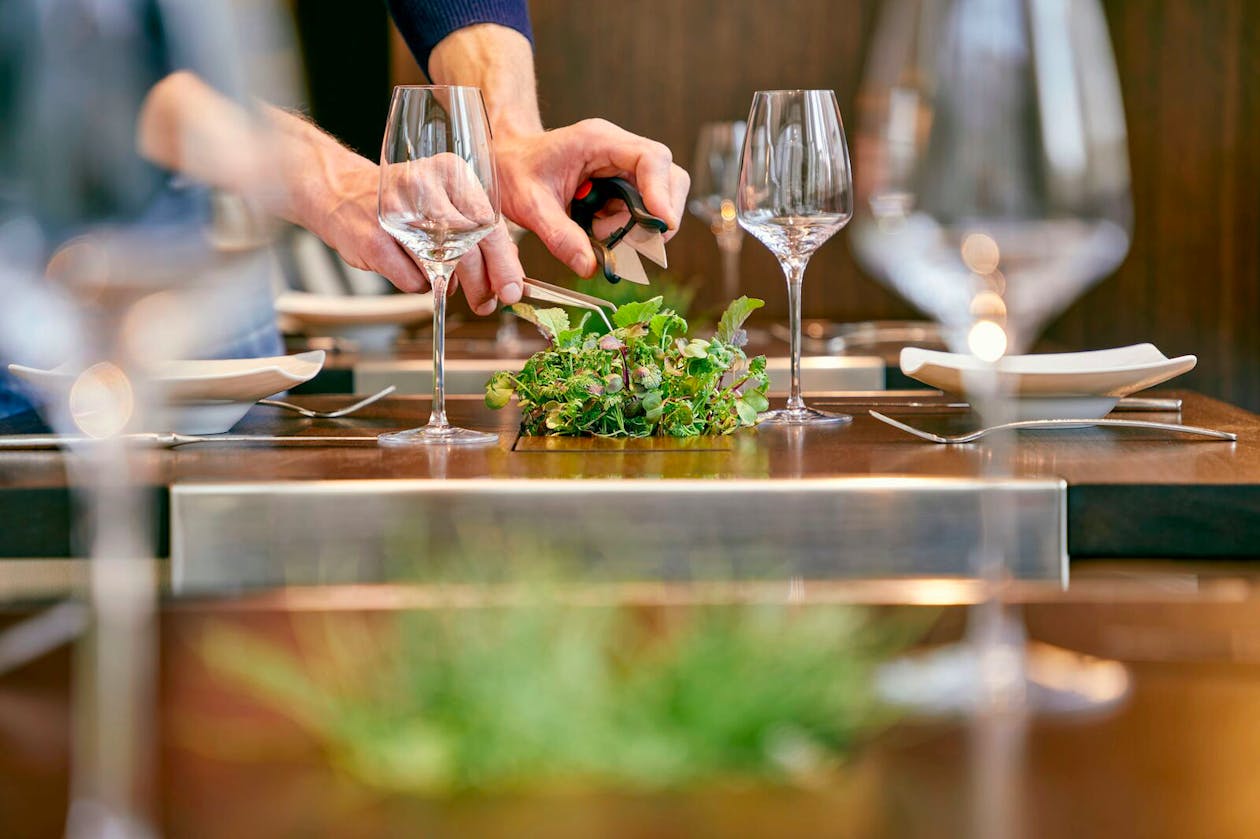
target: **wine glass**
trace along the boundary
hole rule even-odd
[[[204,351],[244,349],[263,342],[274,317],[265,281],[265,236],[226,236],[210,190],[162,168],[157,148],[176,149],[184,172],[249,172],[258,196],[276,195],[265,120],[249,105],[260,91],[255,71],[265,65],[273,93],[278,89],[281,21],[266,4],[166,4],[143,0],[10,0],[0,5],[0,285],[0,353],[8,360],[34,359],[65,368],[70,386],[39,393],[40,415],[54,431],[74,437],[61,456],[72,493],[72,543],[87,553],[85,589],[19,628],[28,637],[81,636],[75,648],[67,837],[156,835],[157,755],[158,576],[155,572],[151,460],[126,442],[126,430],[162,430],[164,391],[153,374],[163,363]],[[197,104],[184,101],[192,78],[201,79]],[[215,102],[214,118],[204,118],[206,100]]]
[[[736,219],[735,197],[738,184],[740,159],[747,125],[742,121],[706,122],[699,131],[692,170],[693,178],[688,206],[691,213],[704,221],[715,237],[722,257],[722,291],[724,300],[734,299],[739,290],[739,258],[743,241],[743,232]]]
[[[898,0],[886,6],[876,33],[860,96],[858,203],[854,237],[856,255],[878,277],[939,322],[950,348],[985,362],[967,382],[968,397],[987,425],[1009,419],[1015,400],[995,371],[1002,357],[1028,349],[1046,323],[1086,289],[1117,267],[1128,250],[1132,220],[1124,111],[1105,18],[1097,0],[1042,3],[1037,0]],[[971,610],[965,643],[934,651],[896,672],[888,684],[915,705],[931,710],[977,710],[1007,700],[1060,710],[1095,709],[1123,697],[1123,682],[1114,690],[1082,691],[1091,670],[1065,654],[1049,661],[1025,650],[1023,624],[999,594],[1009,575],[1007,560],[1014,553],[1011,500],[998,492],[984,492],[980,513],[982,536],[976,550],[975,573],[986,585],[986,600]],[[997,437],[985,450],[985,477],[1009,475],[1014,451],[1010,437]]]
[[[458,261],[501,222],[497,174],[491,146],[491,133],[480,89],[472,87],[450,86],[399,86],[394,89],[382,148],[379,194],[379,220],[382,227],[423,265],[434,293],[432,412],[424,427],[380,435],[381,446],[434,445],[483,445],[497,442],[498,435],[451,426],[446,416],[444,385],[444,335],[448,284]]]
[[[779,261],[787,279],[790,323],[791,388],[786,408],[764,413],[759,419],[763,424],[812,425],[848,423],[852,417],[807,408],[802,397],[800,378],[801,334],[801,285],[806,266],[814,251],[848,223],[853,213],[853,194],[849,154],[835,93],[828,90],[758,91],[754,96],[743,147],[736,202],[738,223],[767,246]]]

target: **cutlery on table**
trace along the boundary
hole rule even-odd
[[[284,401],[271,399],[260,399],[257,404],[290,410],[309,418],[331,419],[349,415],[391,394],[396,390],[396,386],[390,385],[382,390],[348,406],[332,411],[317,411]]]
[[[377,444],[378,436],[290,436],[234,434],[213,434],[201,435],[166,432],[143,432],[122,435],[122,440],[129,444],[166,449],[197,443],[262,443],[273,445],[332,446],[350,444]],[[23,435],[0,435],[0,450],[42,450],[57,449],[71,445],[100,443],[105,441],[90,437],[50,434],[27,434]]]
[[[818,400],[820,405],[850,408],[869,405],[884,408],[920,408],[951,412],[972,410],[973,405],[968,402],[936,402],[911,399],[900,401],[876,398],[846,401],[833,398],[832,400],[822,399]],[[1173,412],[1180,413],[1182,406],[1182,398],[1173,398],[1121,397],[1112,411],[1121,412]]]
[[[1238,437],[1234,433],[1193,426],[1170,423],[1103,418],[1093,419],[1064,419],[1026,420],[999,424],[956,435],[941,435],[912,426],[871,409],[868,414],[878,420],[927,441],[944,444],[957,444],[970,443],[998,430],[1019,429],[1057,429],[1078,428],[1084,426],[1101,426],[1168,431],[1227,441],[1235,441]]]

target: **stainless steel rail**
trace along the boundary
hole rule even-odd
[[[1010,522],[1007,562],[1013,579],[1067,582],[1066,485],[1060,480],[841,477],[816,479],[662,480],[575,479],[306,481],[238,484],[176,484],[171,495],[171,582],[176,592],[270,585],[425,580],[438,573],[477,581],[516,568],[555,564],[582,578],[627,580],[954,577],[973,577],[982,501],[1002,504],[1003,520]]]

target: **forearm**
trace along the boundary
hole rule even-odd
[[[346,173],[372,165],[296,114],[263,103],[254,114],[188,72],[177,72],[155,86],[144,103],[137,132],[139,151],[150,161],[204,183],[242,196],[287,220],[318,231],[333,208],[345,198]]]
[[[264,189],[263,178],[269,170],[266,123],[189,72],[179,71],[166,77],[152,88],[142,106],[137,127],[137,147],[143,157],[162,167],[218,188],[250,196]]]
[[[279,172],[284,184],[283,197],[272,210],[287,220],[313,231],[327,240],[324,229],[330,216],[342,205],[358,201],[364,197],[359,195],[364,182],[376,183],[376,165],[342,145],[334,138],[298,115],[272,106],[264,106],[273,134]],[[362,176],[366,169],[372,169],[371,177]]]
[[[532,46],[526,37],[513,29],[495,24],[478,24],[456,30],[438,43],[429,56],[429,74],[434,83],[475,86],[481,88],[495,136],[501,139],[539,133],[543,130],[538,107]]]

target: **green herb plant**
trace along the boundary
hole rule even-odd
[[[743,296],[732,302],[720,319],[716,332],[711,339],[687,338],[688,323],[658,297],[622,305],[611,317],[612,331],[602,336],[585,332],[589,313],[573,325],[566,310],[517,304],[512,311],[537,326],[550,343],[547,348],[528,359],[520,373],[498,372],[487,383],[485,401],[490,408],[503,409],[515,393],[522,413],[522,432],[527,435],[549,435],[621,437],[726,435],[756,424],[758,413],[767,409],[768,376],[765,356],[748,359],[742,348],[748,339],[742,323],[764,302]]]
[[[634,302],[643,302],[658,294],[664,299],[662,308],[670,309],[688,321],[692,328],[705,325],[706,319],[704,315],[693,316],[692,306],[698,286],[681,282],[667,273],[653,275],[651,287],[629,282],[610,284],[600,276],[589,278],[574,277],[563,284],[577,291],[602,298],[618,306]],[[601,335],[609,331],[602,318],[592,317],[586,320],[584,331]],[[570,309],[570,317],[576,321],[584,312],[579,309]]]
[[[921,621],[893,623],[855,607],[793,607],[770,603],[688,608],[660,613],[654,621],[632,606],[574,604],[543,595],[508,605],[424,609],[399,614],[391,623],[359,628],[348,616],[322,629],[304,620],[297,651],[267,636],[221,623],[207,629],[199,649],[215,676],[290,717],[321,743],[334,764],[368,787],[396,793],[439,796],[468,791],[532,791],[562,788],[658,790],[732,781],[811,783],[831,774],[864,738],[894,719],[871,690],[875,666],[908,642]]]

